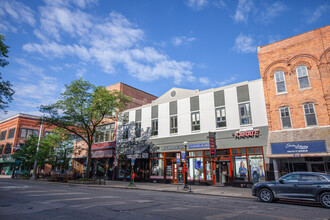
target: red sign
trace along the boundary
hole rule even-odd
[[[238,131],[233,134],[233,135],[235,138],[236,139],[246,138],[255,137],[259,137],[260,131],[259,133],[259,129],[254,129],[256,130],[244,131]]]
[[[182,172],[185,173],[187,172],[187,167],[184,165]]]
[[[215,157],[216,141],[216,133],[214,132],[209,132],[209,139],[210,153],[212,158]]]
[[[135,179],[135,173],[132,174],[132,179]]]

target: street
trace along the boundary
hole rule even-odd
[[[245,199],[226,197],[200,195],[185,193],[157,192],[153,191],[94,187],[88,186],[35,181],[10,179],[0,179],[0,219],[71,219],[160,219],[243,219],[330,219],[330,211],[316,204],[309,204],[286,202],[280,202],[268,204],[260,202],[256,199]]]

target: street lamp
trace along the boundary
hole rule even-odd
[[[186,170],[185,174],[184,187],[185,188],[189,188],[188,183],[188,177],[187,179],[188,175],[188,170],[187,166],[188,162],[187,155],[188,148],[187,141],[183,142],[185,149],[184,147],[185,151],[185,161],[184,166]]]
[[[40,141],[43,127],[43,120],[44,114],[42,114],[42,118],[40,128],[38,140],[37,145],[36,153],[36,157],[34,162],[33,175],[31,178],[32,179],[34,179],[35,181],[36,177],[37,161],[37,159],[39,148]]]
[[[135,137],[133,137],[132,141],[129,141],[129,145],[130,147],[133,146],[131,160],[131,186],[134,186],[134,172],[135,156]]]

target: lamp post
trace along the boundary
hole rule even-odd
[[[185,148],[184,147],[185,151],[185,160],[184,167],[186,167],[185,170],[186,168],[184,183],[184,188],[189,188],[188,183],[188,172],[187,163],[188,165],[187,152],[188,148],[187,141],[186,141],[183,143]]]
[[[37,145],[36,153],[36,157],[34,163],[33,174],[31,178],[32,179],[34,179],[35,181],[36,177],[37,161],[37,159],[39,148],[41,136],[43,127],[43,120],[44,114],[42,114],[42,118],[40,128],[38,140]]]
[[[132,141],[129,142],[129,145],[130,147],[133,146],[131,160],[131,186],[134,186],[134,177],[136,177],[132,175],[134,175],[134,171],[135,157],[135,137],[133,137]]]

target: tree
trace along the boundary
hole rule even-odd
[[[55,103],[50,105],[40,107],[42,112],[49,113],[45,117],[45,122],[49,124],[65,130],[69,133],[77,135],[81,140],[85,142],[88,148],[87,151],[87,162],[86,177],[90,179],[91,155],[91,149],[96,133],[96,127],[104,123],[104,119],[111,119],[115,120],[117,116],[116,112],[124,110],[126,106],[131,100],[131,98],[126,96],[115,90],[109,92],[104,86],[95,86],[88,81],[84,81],[81,79],[73,81],[69,85],[65,85],[66,89],[64,93],[62,93],[59,100]]]
[[[12,101],[13,99],[12,97],[14,94],[15,93],[10,82],[9,81],[5,81],[2,79],[1,72],[0,73],[0,110],[3,110],[8,107],[8,103]],[[5,39],[3,35],[0,35],[0,65],[1,67],[5,67],[9,63],[5,58],[9,57],[7,56],[9,46],[7,46],[4,42]]]
[[[15,153],[13,157],[16,159],[21,160],[21,164],[27,167],[33,167],[33,165],[36,158],[37,160],[38,166],[41,167],[45,165],[45,164],[49,164],[53,163],[54,157],[55,156],[54,151],[54,142],[51,140],[44,137],[42,137],[40,141],[38,154],[36,154],[37,145],[38,141],[38,137],[36,136],[31,136],[30,138],[25,141],[25,143],[20,149],[17,153]]]

